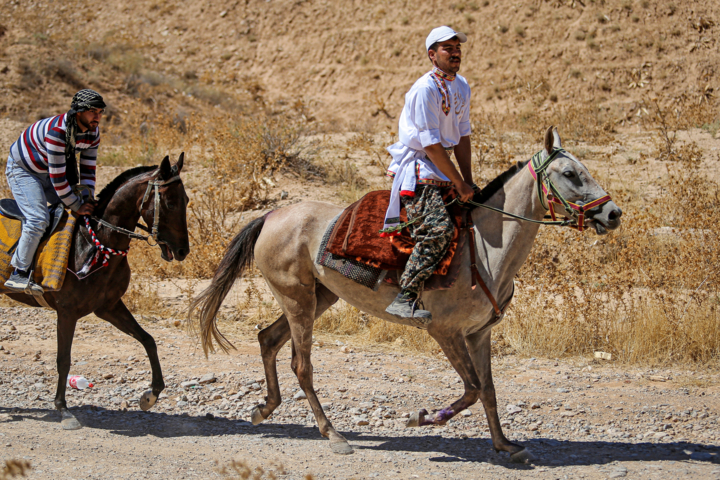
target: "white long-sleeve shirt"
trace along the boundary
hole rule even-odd
[[[469,117],[471,90],[465,78],[457,74],[452,81],[444,80],[447,91],[446,107],[448,112],[443,111],[443,96],[431,70],[417,80],[405,97],[405,104],[399,120],[399,141],[387,148],[392,157],[387,176],[394,177],[390,203],[385,221],[385,228],[399,224],[400,195],[413,195],[417,184],[429,184],[439,186],[450,186],[449,180],[432,162],[425,154],[424,148],[438,143],[447,149],[451,149],[459,143],[461,137],[471,135],[471,126]]]

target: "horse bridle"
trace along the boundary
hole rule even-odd
[[[550,178],[547,170],[550,164],[557,158],[558,154],[566,151],[561,148],[555,148],[543,161],[542,156],[544,149],[535,154],[528,163],[528,168],[536,182],[537,186],[537,194],[541,204],[545,208],[549,210],[553,223],[557,220],[554,205],[559,205],[563,207],[565,211],[569,216],[564,216],[566,220],[572,220],[573,222],[566,225],[574,228],[581,232],[584,231],[585,214],[590,210],[609,202],[612,198],[607,194],[591,202],[580,204],[567,201],[558,190]]]
[[[155,180],[160,171],[156,171],[148,180],[148,185],[140,205],[140,214],[143,215],[143,207],[148,200],[154,188],[154,215],[152,229],[138,222],[137,227],[151,234],[149,235],[143,235],[112,224],[104,220],[94,216],[91,217],[98,223],[112,230],[125,235],[133,239],[138,239],[146,241],[149,245],[154,246],[165,242],[158,241],[158,233],[160,213],[160,187],[182,180],[177,172],[177,168],[174,165],[171,171],[176,174],[168,180]],[[150,239],[154,241],[154,245],[150,243]]]

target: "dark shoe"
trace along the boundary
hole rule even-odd
[[[414,324],[421,328],[425,328],[432,322],[432,315],[429,311],[418,308],[418,301],[417,296],[400,293],[395,299],[386,309],[386,312],[400,318],[411,319]]]
[[[35,283],[30,277],[30,272],[15,269],[8,279],[4,284],[5,287],[17,293],[38,294],[43,294],[44,292],[41,286]]]

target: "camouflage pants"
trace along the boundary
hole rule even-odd
[[[418,294],[424,281],[428,279],[444,256],[454,233],[454,226],[443,202],[440,189],[433,186],[421,185],[416,188],[414,197],[402,196],[401,201],[406,210],[409,220],[428,214],[424,219],[408,227],[412,238],[416,243],[400,280],[400,284],[403,293],[409,293]]]

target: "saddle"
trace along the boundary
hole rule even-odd
[[[77,219],[75,215],[69,215],[62,203],[55,205],[49,206],[50,222],[42,237],[36,253],[33,269],[33,278],[36,283],[42,286],[45,292],[59,290],[62,286],[64,279],[75,226]],[[20,239],[22,227],[26,220],[15,201],[11,199],[0,199],[0,293],[10,293],[2,285],[14,270],[10,262]]]
[[[0,199],[0,214],[2,216],[20,221],[22,226],[27,221],[14,199]],[[58,225],[64,212],[64,207],[62,203],[48,206],[48,211],[50,219],[48,226],[41,239],[41,243],[49,237],[54,232]],[[14,253],[14,251],[17,246],[17,241],[16,243],[8,253]]]
[[[335,256],[350,259],[368,266],[389,271],[385,277],[385,282],[398,284],[398,276],[403,271],[415,244],[407,228],[403,229],[400,236],[382,237],[378,233],[383,228],[385,214],[390,201],[390,191],[375,191],[369,193],[343,211],[338,218],[328,240],[326,250]],[[444,257],[438,265],[434,273],[425,284],[424,290],[446,289],[452,287],[460,271],[460,255],[454,255],[467,245],[467,232],[466,227],[468,211],[454,203],[448,210],[455,226],[455,232]],[[404,207],[400,214],[401,222],[408,221]],[[450,198],[449,194],[443,199],[447,202]]]

